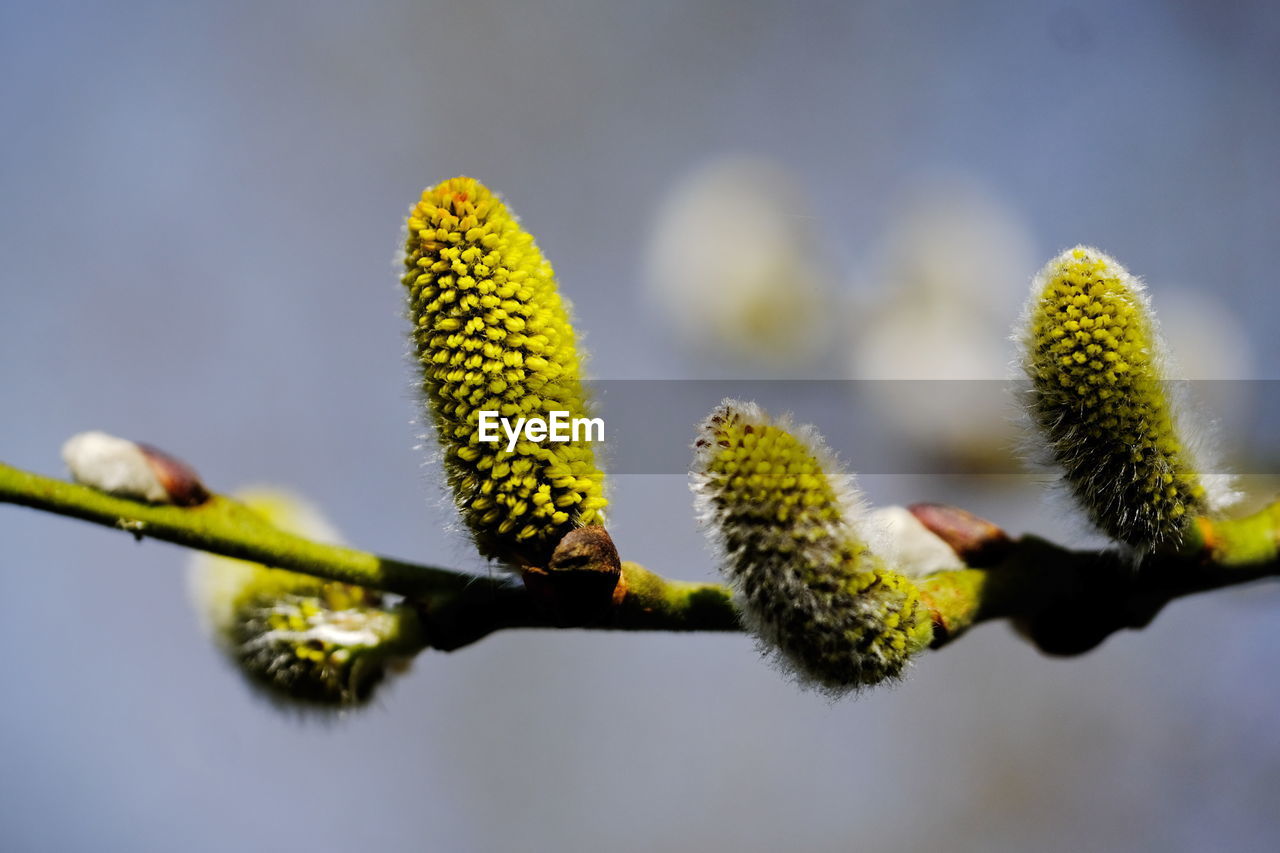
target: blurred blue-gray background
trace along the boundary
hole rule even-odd
[[[263,481],[296,487],[321,506],[354,545],[485,572],[459,534],[421,449],[394,258],[403,214],[422,187],[456,174],[472,174],[506,195],[554,263],[591,353],[591,374],[604,379],[704,378],[721,370],[681,345],[646,281],[651,238],[672,187],[717,157],[746,153],[788,169],[812,206],[805,224],[835,270],[831,299],[878,293],[873,263],[901,201],[933,175],[961,175],[1011,211],[1034,253],[1023,277],[1063,246],[1096,243],[1148,279],[1211,295],[1251,346],[1246,378],[1276,378],[1274,235],[1280,222],[1280,10],[1268,3],[1030,3],[498,2],[451,3],[3,3],[0,16],[0,459],[55,474],[62,440],[89,427],[152,442],[191,460],[219,490]],[[368,710],[331,723],[293,719],[256,700],[200,633],[184,597],[184,551],[48,515],[0,506],[0,645],[8,654],[0,711],[0,847],[6,850],[889,850],[1274,849],[1279,842],[1280,592],[1266,585],[1176,603],[1146,631],[1118,636],[1081,660],[1045,660],[1003,626],[987,626],[916,666],[908,682],[835,704],[796,690],[759,660],[745,637],[504,633],[452,655],[426,654]],[[682,477],[628,475],[613,480],[611,527],[625,556],[681,578],[713,576]],[[1080,525],[1039,499],[1029,483],[878,474],[862,482],[874,502],[954,499],[1017,530],[1080,538]],[[792,375],[845,376],[840,348],[858,324],[839,322],[822,357]],[[1275,485],[1259,477],[1252,501]]]

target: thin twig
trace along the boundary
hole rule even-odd
[[[570,627],[624,630],[715,631],[741,630],[730,591],[723,585],[672,580],[625,561],[613,606],[587,624],[563,624],[514,579],[481,577],[443,568],[406,562],[346,547],[320,543],[280,530],[237,501],[218,494],[195,508],[154,505],[108,495],[88,487],[31,473],[0,463],[0,501],[72,517],[195,549],[404,595],[419,610],[428,645],[441,650],[457,649],[503,628]],[[1108,551],[1072,551],[1030,535],[1010,541],[996,564],[931,574],[918,582],[934,613],[935,647],[949,643],[975,623],[1010,618],[1041,650],[1072,655],[1088,650],[1119,629],[1145,626],[1166,603],[1184,596],[1280,574],[1280,501],[1249,517],[1231,520],[1196,519],[1178,550],[1150,556],[1138,570]]]

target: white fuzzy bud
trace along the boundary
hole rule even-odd
[[[899,506],[889,506],[872,510],[868,515],[867,529],[875,532],[874,548],[889,565],[896,566],[901,573],[909,577],[919,577],[939,571],[965,568],[965,564],[948,543],[930,530],[907,508]]]
[[[168,493],[137,443],[98,431],[89,431],[74,436],[62,446],[62,457],[72,476],[77,482],[116,496],[158,503],[168,502]]]
[[[210,497],[197,473],[186,463],[156,448],[97,431],[76,434],[63,445],[61,455],[73,478],[79,483],[115,496],[154,503],[190,506],[202,503]]]

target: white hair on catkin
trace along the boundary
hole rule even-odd
[[[932,622],[912,581],[889,569],[868,543],[878,537],[869,529],[864,505],[850,477],[843,472],[812,427],[794,427],[788,419],[772,420],[754,404],[725,400],[702,425],[696,442],[692,484],[702,524],[720,555],[721,571],[737,597],[746,628],[758,638],[762,650],[798,683],[834,695],[901,676],[911,656],[925,647],[932,638]]]
[[[1155,547],[1178,542],[1182,528],[1193,514],[1219,511],[1236,497],[1226,476],[1211,469],[1214,454],[1210,428],[1193,418],[1185,384],[1168,380],[1173,369],[1145,286],[1112,258],[1092,247],[1076,246],[1057,255],[1034,278],[1015,338],[1021,348],[1020,367],[1031,383],[1021,395],[1028,436],[1023,455],[1039,470],[1052,473],[1058,485],[1088,516],[1094,526],[1127,548],[1136,559]]]

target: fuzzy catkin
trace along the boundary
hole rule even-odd
[[[443,454],[447,480],[457,506],[482,555],[519,565],[545,566],[558,541],[572,528],[603,523],[604,479],[588,440],[538,443],[521,439],[510,453],[505,442],[481,443],[478,434],[480,411],[495,411],[514,422],[518,417],[548,417],[552,411],[565,411],[570,418],[589,417],[589,406],[581,380],[581,367],[567,307],[557,291],[552,269],[533,240],[499,198],[474,179],[459,176],[425,191],[409,215],[403,283],[407,287],[416,357],[422,371],[421,385]]]
[[[1179,420],[1161,372],[1162,356],[1155,318],[1142,284],[1113,259],[1095,249],[1078,245],[1050,261],[1034,280],[1023,326],[1023,366],[1031,384],[1027,406],[1052,463],[1058,467],[1074,498],[1098,528],[1116,540],[1141,551],[1178,541],[1188,519],[1209,509],[1211,501],[1192,450],[1179,428]]]
[[[754,405],[727,400],[704,422],[697,440],[693,482],[703,522],[722,554],[721,570],[739,598],[748,628],[802,683],[836,693],[900,676],[910,658],[933,640],[932,620],[916,586],[907,578],[889,568],[870,547],[859,525],[859,501],[812,429],[791,430],[786,423],[774,423]]]
[[[225,557],[201,554],[194,559],[188,576],[192,601],[212,637],[247,679],[275,700],[312,707],[343,707],[366,703],[392,666],[398,667],[396,619],[375,591]],[[255,489],[237,495],[244,504],[281,529],[318,539],[337,539],[330,527],[307,503],[284,491]]]

